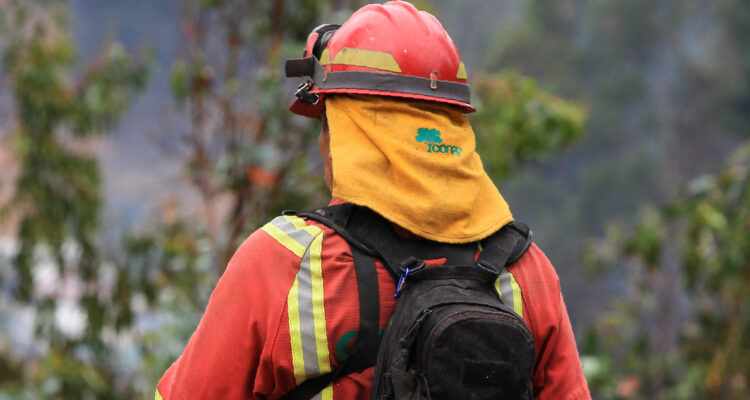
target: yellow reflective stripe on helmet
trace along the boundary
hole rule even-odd
[[[158,389],[155,392],[155,400],[163,400],[163,398],[159,392]]]
[[[466,70],[465,65],[462,61],[459,64],[459,65],[456,77],[458,79],[464,79],[464,80],[468,79]]]
[[[330,51],[328,48],[325,48],[321,54],[320,59],[320,64],[323,66],[330,64],[331,64],[331,60]]]
[[[519,317],[523,318],[522,294],[520,287],[512,274],[505,268],[495,282],[494,287],[503,303],[513,309],[513,310]]]
[[[402,72],[394,57],[389,53],[380,51],[351,48],[343,48],[337,53],[335,57],[331,60],[329,49],[325,49],[321,54],[320,61],[321,65],[336,64],[365,67],[383,70],[398,73]]]

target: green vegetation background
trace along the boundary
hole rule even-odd
[[[182,350],[232,252],[249,233],[284,209],[305,209],[327,202],[316,143],[317,122],[294,117],[286,110],[293,87],[280,73],[284,58],[297,57],[308,31],[321,22],[342,22],[362,1],[308,0],[164,0],[174,21],[161,21],[179,36],[174,58],[107,40],[93,58],[84,57],[71,35],[77,23],[66,1],[8,0],[0,3],[0,44],[3,57],[0,85],[4,119],[0,125],[0,165],[12,172],[0,176],[0,233],[12,238],[5,255],[0,247],[0,399],[152,398],[157,379]],[[517,218],[530,224],[558,270],[592,393],[600,399],[743,399],[750,390],[750,183],[748,179],[750,102],[750,2],[739,0],[663,0],[457,1],[433,0],[414,3],[437,14],[458,44],[467,63],[477,111],[471,118],[485,166],[510,203]],[[185,192],[174,193],[157,213],[128,224],[108,223],[99,147],[141,96],[157,76],[166,76],[171,93],[170,106],[139,126],[158,126],[159,136],[148,144],[178,163]],[[31,327],[23,349],[17,337],[22,319]],[[131,10],[120,4],[111,8],[126,21]],[[80,329],[71,329],[64,319],[81,320]],[[158,70],[166,58],[168,74]]]

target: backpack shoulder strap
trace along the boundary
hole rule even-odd
[[[320,208],[307,212],[283,211],[282,215],[294,215],[307,218],[323,224],[336,232],[345,239],[350,244],[369,256],[378,257],[378,253],[354,234],[347,229],[351,217],[358,206],[347,203],[345,204],[337,205]]]
[[[519,260],[525,253],[532,243],[533,233],[526,224],[515,222],[511,222],[487,238],[482,241],[483,250],[480,254],[476,264],[482,268],[490,270],[499,275],[506,266]]]
[[[319,222],[335,231],[349,243],[352,252],[358,289],[360,318],[358,334],[351,350],[349,358],[333,371],[315,378],[307,379],[284,396],[283,400],[306,400],[312,398],[339,377],[347,375],[353,372],[358,372],[375,365],[381,338],[378,334],[378,330],[380,306],[377,274],[374,258],[381,258],[378,253],[346,228],[356,206],[349,204],[343,204],[319,209],[309,212],[297,213],[285,210],[284,215],[294,215],[307,218]]]

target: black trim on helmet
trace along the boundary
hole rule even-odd
[[[452,100],[470,104],[470,90],[469,85],[457,82],[434,80],[419,77],[382,72],[358,71],[343,71],[326,73],[324,68],[315,57],[308,57],[307,58],[286,60],[285,71],[287,77],[299,77],[308,76],[317,88],[321,90],[346,89],[373,90],[388,92],[419,95]]]

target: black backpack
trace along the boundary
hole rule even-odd
[[[376,366],[372,392],[372,399],[489,399],[532,400],[531,372],[535,357],[535,347],[532,335],[522,319],[503,303],[492,285],[506,266],[518,260],[531,245],[531,233],[526,225],[511,223],[480,242],[481,253],[475,262],[477,244],[445,244],[422,239],[407,239],[399,236],[388,221],[369,209],[349,204],[342,204],[304,213],[284,212],[317,221],[329,227],[346,239],[352,250],[359,292],[360,328],[348,359],[335,370],[325,375],[306,380],[286,395],[282,399],[310,399],[339,377]],[[382,338],[378,335],[379,303],[375,259],[381,260],[396,282],[397,305]],[[446,258],[445,266],[427,267],[423,260]]]

